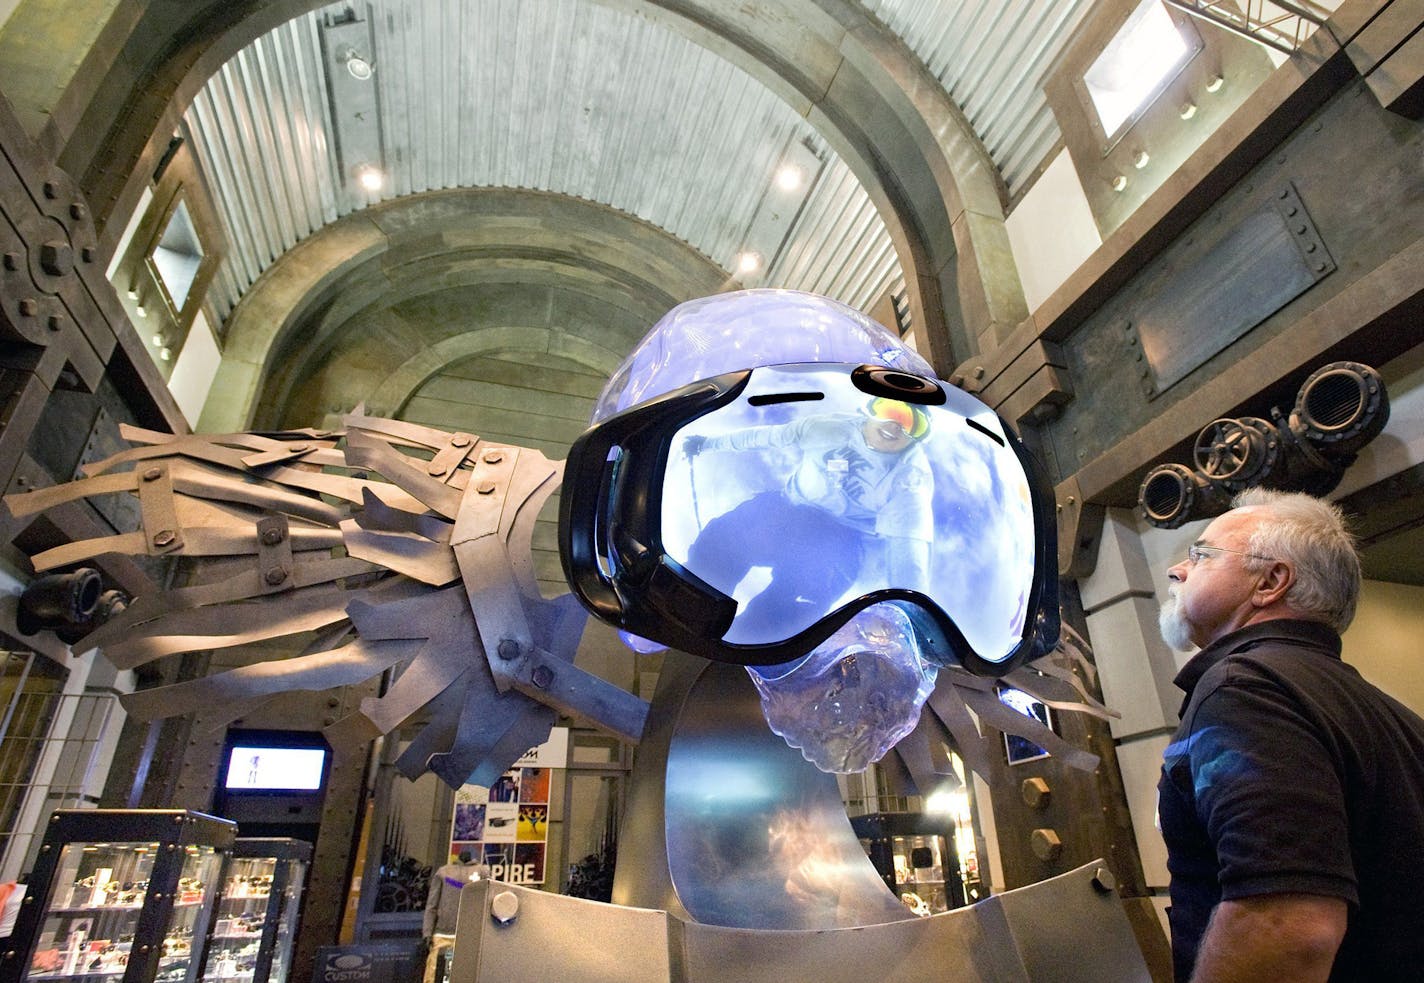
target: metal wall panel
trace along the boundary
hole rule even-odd
[[[962,109],[1002,174],[1011,197],[1030,179],[1061,136],[1041,89],[1045,72],[1094,2],[1090,0],[862,0],[862,4],[905,41]]]

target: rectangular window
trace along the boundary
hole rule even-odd
[[[1083,80],[1107,140],[1112,142],[1132,123],[1201,47],[1200,38],[1192,31],[1190,37],[1184,34],[1160,0],[1145,0],[1132,14],[1086,71]]]

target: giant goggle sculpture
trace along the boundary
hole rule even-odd
[[[566,576],[575,593],[595,615],[627,632],[718,661],[747,665],[775,665],[803,656],[872,604],[890,603],[907,613],[927,660],[996,676],[1052,648],[1058,633],[1055,530],[1032,458],[991,409],[961,390],[886,367],[822,362],[766,366],[728,373],[684,386],[605,419],[581,436],[569,453],[561,502],[560,543]]]

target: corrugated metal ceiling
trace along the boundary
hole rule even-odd
[[[258,40],[223,67],[197,97],[184,121],[212,188],[230,243],[213,295],[222,318],[273,259],[324,224],[381,199],[441,188],[500,186],[554,191],[609,205],[661,227],[731,271],[747,249],[770,260],[762,273],[743,276],[743,281],[815,290],[864,308],[903,286],[903,275],[883,223],[865,191],[804,118],[731,62],[649,20],[586,0],[376,0],[335,4],[295,19]],[[966,112],[1014,191],[1059,137],[1041,94],[1041,75],[1092,0],[867,0],[865,5],[916,52]],[[793,157],[815,177],[796,192],[781,191],[771,180],[781,163]],[[387,181],[378,193],[361,192],[354,173],[367,164],[383,167]],[[363,60],[375,66],[369,79],[356,78]]]

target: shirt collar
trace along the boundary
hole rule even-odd
[[[1190,696],[1196,684],[1209,669],[1232,654],[1247,650],[1267,640],[1308,647],[1325,652],[1335,658],[1341,658],[1341,639],[1335,631],[1321,622],[1292,619],[1273,619],[1243,627],[1227,634],[1208,645],[1191,658],[1174,679],[1174,684]]]

